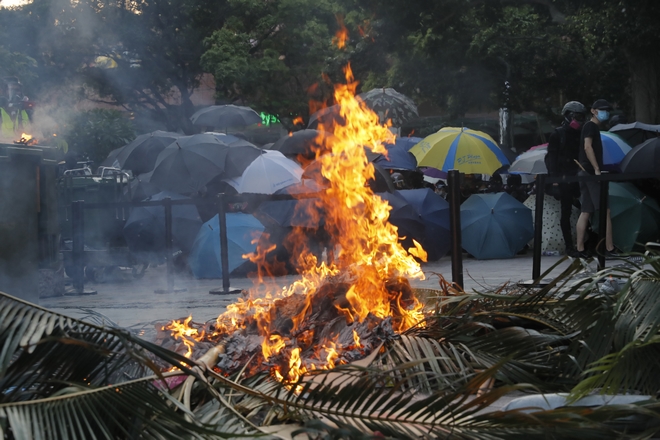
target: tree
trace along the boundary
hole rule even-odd
[[[33,57],[38,63],[39,89],[61,88],[68,83],[78,92],[98,101],[122,107],[135,112],[147,112],[152,118],[162,121],[171,131],[182,130],[190,134],[194,129],[188,118],[194,111],[190,97],[203,72],[199,61],[203,50],[203,39],[223,23],[225,2],[206,0],[192,0],[181,2],[158,0],[146,2],[115,1],[111,0],[70,2],[58,0],[37,0],[16,10],[0,11],[3,41],[10,41],[12,49]]]
[[[93,161],[97,166],[107,157],[109,152],[125,145],[135,138],[135,133],[133,125],[122,113],[116,110],[96,109],[88,111],[75,113],[68,124],[67,129],[63,134],[69,144],[69,149]]]
[[[232,3],[232,9],[224,25],[205,41],[207,49],[202,58],[202,65],[214,74],[219,95],[231,101],[241,100],[249,102],[270,113],[278,115],[283,122],[288,123],[296,116],[307,117],[309,95],[318,100],[329,100],[332,95],[323,77],[336,78],[345,57],[331,42],[338,27],[336,13],[340,11],[339,6],[330,0],[313,1],[307,0],[279,0],[265,3],[252,0],[238,0]]]

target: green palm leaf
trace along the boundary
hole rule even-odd
[[[155,386],[159,379],[156,375],[116,385],[111,385],[99,388],[87,387],[71,387],[61,390],[60,395],[36,400],[0,404],[0,437],[22,439],[48,439],[143,438],[225,438],[227,434],[219,432],[198,422],[193,422],[188,419],[193,415],[170,396],[165,385]]]

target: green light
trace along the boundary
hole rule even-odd
[[[278,118],[274,115],[268,114],[264,112],[261,112],[260,115],[262,122],[262,124],[268,126],[272,124],[278,123],[280,122]]]

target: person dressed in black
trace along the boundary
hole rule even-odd
[[[556,128],[550,136],[545,161],[549,177],[570,176],[576,176],[580,168],[577,162],[579,155],[581,130],[586,117],[587,110],[584,105],[576,101],[570,101],[564,105],[562,110],[563,120],[561,126]],[[575,182],[561,182],[548,185],[547,192],[559,200],[561,206],[560,225],[566,248],[566,254],[574,257],[576,253],[573,242],[570,219],[573,204],[580,194],[579,184]]]

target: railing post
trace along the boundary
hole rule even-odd
[[[609,181],[605,180],[600,181],[599,220],[599,230],[598,236],[599,236],[597,249],[598,259],[598,265],[600,270],[605,269],[605,254],[607,250],[606,242],[607,230],[607,211],[608,205]]]
[[[535,214],[534,223],[534,237],[532,280],[536,281],[541,276],[541,249],[543,225],[543,208],[546,174],[538,174],[536,182]]]
[[[73,288],[77,294],[84,291],[84,201],[80,200],[81,201],[73,201],[71,205],[72,213],[72,251],[73,273]]]
[[[172,206],[170,197],[163,198],[165,232],[165,246],[167,270],[167,289],[170,293],[174,290],[173,269],[173,252],[172,229]]]
[[[84,271],[85,263],[84,240],[84,232],[85,228],[84,221],[84,201],[74,201],[71,203],[72,219],[72,255],[71,253],[73,272],[72,283],[73,291],[67,293],[67,295],[92,295],[98,293],[94,290],[85,290],[84,285]]]
[[[460,209],[460,172],[457,170],[450,170],[448,174],[448,181],[450,196],[450,220],[451,242],[452,278],[452,282],[463,288],[464,287],[462,257],[462,241],[461,232]]]
[[[239,293],[241,290],[230,290],[229,264],[228,253],[227,227],[226,218],[226,199],[224,193],[220,193],[217,197],[217,206],[219,222],[220,253],[221,259],[222,283],[222,289],[213,289],[208,292],[211,294],[226,294]]]

